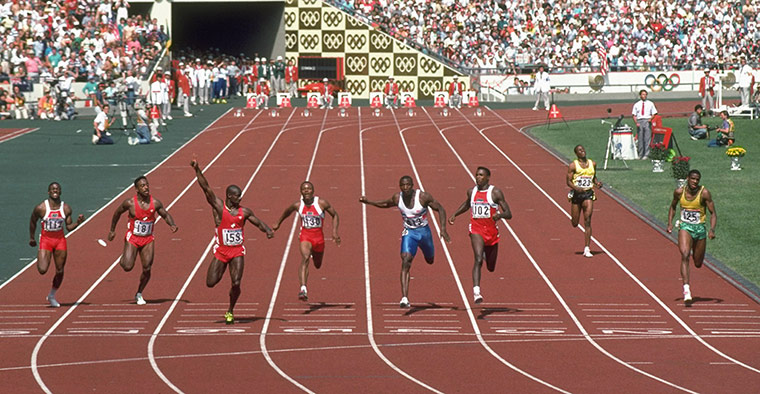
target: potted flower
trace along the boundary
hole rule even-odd
[[[746,149],[740,146],[734,145],[726,149],[726,155],[731,158],[731,165],[730,169],[734,171],[741,170],[740,162],[740,158],[746,154]]]
[[[649,156],[652,161],[653,165],[653,172],[664,172],[663,166],[664,162],[667,158],[668,151],[665,143],[651,143],[650,148]]]
[[[688,174],[690,170],[690,157],[686,156],[678,156],[673,158],[672,163],[672,172],[673,178],[675,178],[677,183],[677,187],[681,187],[685,184]]]

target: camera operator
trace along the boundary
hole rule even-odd
[[[138,79],[134,76],[132,70],[128,70],[124,79],[124,84],[126,91],[126,103],[131,106],[135,104],[135,98],[139,91],[140,87],[140,83]]]
[[[138,99],[135,104],[136,116],[136,127],[135,131],[137,135],[136,137],[129,137],[128,142],[130,145],[145,144],[149,144],[152,138],[153,142],[160,142],[160,139],[156,136],[151,138],[151,133],[149,127],[149,119],[144,102],[140,99]]]
[[[108,118],[109,106],[108,104],[104,104],[101,111],[97,114],[95,119],[93,123],[94,129],[92,140],[93,145],[109,145],[114,143],[113,139],[111,139],[107,130],[110,125],[110,122]]]
[[[707,126],[702,124],[701,117],[703,113],[703,107],[701,104],[697,104],[694,108],[694,112],[689,116],[688,121],[688,131],[692,140],[696,140],[709,138],[709,131]]]
[[[14,85],[12,97],[13,101],[11,107],[14,112],[14,119],[29,119],[29,112],[26,103],[26,99],[23,93],[18,85]]]

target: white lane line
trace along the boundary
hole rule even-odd
[[[534,268],[565,310],[583,336],[594,347],[604,355],[616,362],[636,372],[674,388],[691,393],[696,393],[684,387],[682,387],[664,379],[634,367],[612,354],[596,342],[592,336],[578,318],[542,269],[508,222],[502,219],[501,221],[506,227],[527,258],[529,259]],[[451,150],[456,156],[463,168],[474,182],[475,180],[467,166],[446,137],[441,129],[436,125],[439,133]],[[492,142],[486,137],[482,130],[476,127],[470,120],[465,117],[470,125],[499,152],[516,168],[521,171],[523,171],[510,159]],[[532,179],[528,178],[533,183],[535,187],[540,188]],[[436,123],[430,118],[434,124]]]
[[[562,393],[569,393],[568,391],[556,386],[533,375],[511,363],[496,352],[487,344],[483,337],[476,319],[470,306],[469,301],[452,258],[447,244],[440,236],[441,230],[436,219],[436,214],[432,210],[428,212],[431,218],[430,222],[435,226],[439,241],[441,245],[461,297],[462,301],[465,306],[472,328],[482,347],[488,351],[491,355],[503,364],[514,371],[535,382]],[[421,178],[404,136],[404,131],[408,129],[420,127],[429,127],[428,124],[412,126],[402,129],[395,114],[393,114],[396,125],[411,167],[419,185],[419,189],[424,191],[425,189]],[[442,131],[423,107],[423,110],[427,115],[433,125],[443,138]],[[441,220],[447,220],[446,217]]]
[[[385,356],[376,343],[375,338],[372,305],[372,299],[370,279],[369,258],[368,233],[367,218],[367,209],[366,204],[362,204],[363,248],[365,283],[365,298],[367,322],[367,335],[371,346],[380,359],[384,361],[387,365],[402,376],[428,390],[437,393],[442,394],[442,392],[415,378],[398,367]],[[379,128],[383,128],[383,125],[377,125],[363,129],[362,124],[361,107],[358,108],[359,118],[359,137],[361,188],[361,194],[366,196],[366,184],[364,154],[364,145],[363,140],[364,132]]]
[[[696,340],[708,349],[721,357],[756,373],[760,373],[760,369],[751,366],[726,354],[707,342],[684,321],[664,302],[623,264],[620,260],[599,241],[592,235],[591,240],[631,279],[664,310]],[[570,214],[564,209],[514,161],[501,149],[468,119],[468,121],[478,132],[482,137],[538,190],[561,212],[570,220]],[[517,128],[492,110],[490,110],[506,124],[519,132]]]
[[[1,137],[0,138],[0,143],[3,143],[12,140],[16,138],[36,131],[40,129],[39,128],[35,128],[33,129],[29,128],[25,128],[8,134]]]
[[[43,391],[48,394],[53,394],[50,390],[44,383],[37,367],[37,360],[39,352],[44,342],[67,317],[74,312],[77,308],[96,287],[102,282],[118,263],[120,258],[117,258],[109,267],[91,286],[48,330],[40,339],[36,344],[31,355],[31,367],[35,380]],[[147,173],[148,175],[154,171],[206,131],[205,128],[168,156]],[[83,224],[85,224],[122,195],[133,188],[131,186],[126,188],[118,195],[88,218]],[[32,263],[20,271],[3,284],[7,283],[36,262],[36,258]],[[211,123],[215,123],[233,109],[231,108]],[[74,230],[67,233],[66,238],[84,226],[80,225]],[[182,195],[178,195],[172,203],[172,204],[178,200]]]

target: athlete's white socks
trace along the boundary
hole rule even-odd
[[[57,289],[58,288],[51,288],[50,292],[48,296],[49,297],[55,297],[55,296]]]
[[[478,294],[480,294],[480,286],[474,286],[473,291],[473,293],[477,295]]]
[[[300,289],[300,291],[305,292],[307,291],[307,289],[305,285],[302,285]]]

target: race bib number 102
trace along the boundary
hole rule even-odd
[[[486,204],[472,204],[472,217],[476,219],[485,219],[491,217],[491,209],[490,205]]]

